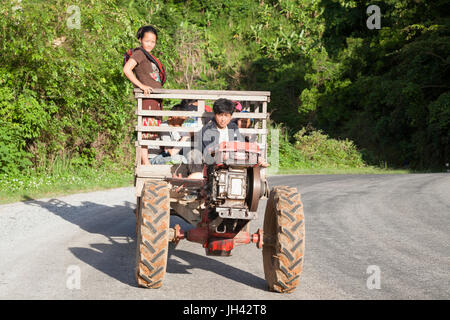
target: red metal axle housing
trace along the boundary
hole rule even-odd
[[[205,249],[206,247],[208,253],[214,255],[231,255],[231,251],[236,245],[240,245],[252,243],[256,243],[257,248],[262,248],[263,240],[263,229],[258,229],[256,233],[251,234],[248,232],[243,230],[238,233],[210,233],[207,224],[184,232],[177,223],[172,230],[170,242],[171,241],[177,244],[180,240],[185,239],[192,242],[200,243]]]

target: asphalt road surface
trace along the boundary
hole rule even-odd
[[[305,210],[306,232],[306,248],[303,272],[300,284],[294,293],[282,294],[266,291],[261,252],[254,244],[235,248],[231,257],[207,257],[199,244],[182,241],[176,249],[171,248],[163,287],[159,289],[143,289],[136,286],[134,275],[135,261],[135,200],[133,187],[73,195],[52,199],[33,200],[0,206],[0,299],[223,299],[446,299],[450,299],[450,174],[415,174],[411,175],[352,175],[274,176],[269,178],[269,184],[295,186],[301,192]],[[258,220],[251,224],[251,232],[262,226],[265,200],[260,203]],[[174,216],[171,222],[186,224]]]

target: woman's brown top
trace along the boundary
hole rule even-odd
[[[144,53],[140,50],[135,50],[130,58],[134,59],[137,63],[136,68],[135,66],[134,71],[138,80],[144,84],[153,88],[162,88],[158,67],[148,59]]]

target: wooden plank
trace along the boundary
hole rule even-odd
[[[261,106],[258,102],[255,107],[255,113],[261,113]],[[261,123],[262,122],[257,120],[259,119],[255,120],[255,128],[262,128]],[[259,144],[261,144],[263,143],[262,136],[263,135],[259,135],[257,140]]]
[[[142,99],[139,98],[137,107],[138,113],[141,113],[142,111]],[[138,118],[138,126],[142,126],[142,116],[139,115]],[[142,140],[142,133],[140,132],[138,132],[137,137],[138,140]]]
[[[160,126],[136,126],[134,131],[149,132],[196,132],[200,130],[202,129],[198,127],[180,127]]]
[[[267,112],[267,102],[263,102],[262,105],[262,111],[265,115]],[[262,121],[262,129],[265,130],[267,129],[267,121],[268,120],[264,119]],[[260,143],[268,141],[267,140],[267,134],[262,134]],[[265,150],[264,158],[267,160],[267,150]]]
[[[181,142],[177,141],[171,141],[151,140],[144,140],[140,142],[136,141],[135,144],[137,146],[156,146],[177,147],[187,147],[191,148],[195,147],[195,142],[193,141],[185,141]],[[265,144],[259,144],[261,149],[265,149]]]
[[[255,106],[254,113],[259,114],[260,112],[260,108],[259,104],[256,104]],[[260,123],[256,117],[255,119],[254,128],[259,129],[259,125]]]
[[[166,177],[170,178],[172,177],[172,173],[171,171],[172,165],[141,165],[140,167],[136,169],[136,174],[138,178],[145,177],[166,178]]]
[[[200,113],[206,113],[204,112],[205,110],[205,100],[198,100],[197,112],[198,111]]]
[[[177,141],[171,141],[153,140],[143,140],[139,142],[137,140],[135,143],[136,145],[145,146],[158,146],[177,147],[190,147],[194,146],[194,142],[192,141],[185,141],[181,142]]]
[[[140,112],[135,112],[139,116],[165,116],[196,117],[201,117],[210,118],[214,117],[214,112],[185,111],[180,111],[158,110],[144,110]],[[250,113],[236,112],[232,114],[232,118],[244,118],[265,119],[269,117],[269,114],[259,113]]]
[[[241,133],[252,134],[267,134],[267,129],[263,129],[245,128],[239,128],[239,130]]]
[[[140,164],[141,160],[141,147],[137,144],[135,144],[136,148],[135,159],[135,167],[136,167]]]
[[[243,118],[241,119],[268,119],[270,115],[267,112],[266,114],[262,113],[241,112],[240,112],[234,112],[232,116],[233,119],[239,118],[239,119]],[[204,114],[207,114],[208,116],[209,117],[214,117],[214,113],[210,113],[208,112]]]
[[[173,89],[153,89],[152,93],[157,94],[177,94],[200,95],[232,95],[253,96],[270,96],[270,91],[243,91],[221,90],[195,90]],[[139,94],[144,92],[139,88],[135,88],[133,92]],[[199,98],[192,98],[195,99],[201,99]]]
[[[135,129],[136,131],[145,132],[198,132],[202,129],[198,127],[178,127],[158,126],[136,126]],[[238,130],[242,133],[264,134],[267,134],[267,129],[255,129],[251,128],[245,129],[246,128],[241,128]]]
[[[209,121],[210,118],[214,117],[214,113],[212,112],[205,112],[205,100],[198,100],[198,104],[197,111],[200,113],[202,113],[197,120],[197,127],[201,128],[205,124]]]
[[[136,156],[137,160],[135,172],[142,164],[142,151],[140,146],[137,146],[136,151]],[[137,98],[138,102],[137,109],[138,113],[141,112],[142,112],[142,100],[141,98]],[[138,126],[142,126],[143,122],[143,117],[139,115],[138,118]],[[137,135],[137,140],[140,141],[142,140],[142,134],[141,130],[140,133],[138,130]]]
[[[217,100],[221,98],[225,98],[230,100],[247,101],[257,101],[261,102],[264,101],[268,101],[268,97],[264,95],[258,95],[252,96],[240,95],[218,94],[210,94],[212,95],[204,94],[188,94],[184,93],[177,94],[173,93],[159,94],[152,93],[148,95],[145,95],[140,93],[136,93],[134,97],[139,98],[164,99],[189,99],[212,100]]]

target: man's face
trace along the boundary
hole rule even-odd
[[[232,116],[232,114],[228,113],[217,113],[219,114],[215,114],[215,118],[217,125],[219,129],[223,129],[227,127],[227,126],[231,120]]]

